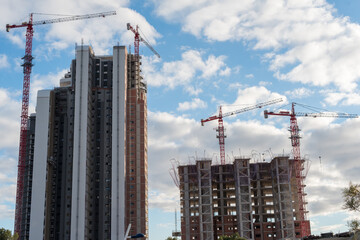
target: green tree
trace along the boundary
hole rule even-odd
[[[173,237],[169,237],[165,240],[177,240],[177,238]]]
[[[18,240],[19,236],[18,233],[16,233],[12,236],[12,240]]]
[[[352,184],[350,181],[348,189],[347,187],[343,189],[344,209],[350,210],[351,211],[360,212],[360,184]]]
[[[348,188],[344,188],[342,192],[344,203],[343,208],[347,210],[356,212],[360,212],[360,184],[354,184],[350,182]],[[353,219],[347,223],[349,230],[355,233],[354,238],[355,239],[360,233],[360,220],[358,219]]]
[[[1,228],[0,231],[0,240],[12,240],[12,235],[11,231],[4,228]]]
[[[237,233],[234,234],[230,236],[228,236],[224,235],[226,236],[222,236],[221,235],[220,240],[246,240],[246,238],[240,237],[241,236]]]

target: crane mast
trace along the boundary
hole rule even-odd
[[[53,19],[38,21],[33,21],[33,13],[30,13],[29,21],[18,25],[14,24],[12,25],[6,23],[6,31],[9,32],[13,28],[27,27],[26,38],[25,55],[22,59],[24,60],[23,67],[24,76],[23,83],[22,104],[21,117],[20,134],[18,167],[17,182],[16,203],[15,214],[14,233],[17,232],[20,238],[21,234],[22,206],[23,204],[22,200],[23,198],[23,180],[25,168],[26,148],[27,131],[28,113],[29,102],[30,82],[30,78],[33,64],[32,63],[33,58],[32,55],[33,28],[34,25],[39,25],[78,20],[90,18],[101,17],[112,15],[116,15],[116,11],[110,11],[112,12],[107,12],[83,15],[79,15],[68,17]]]
[[[220,153],[220,161],[223,166],[225,163],[225,138],[226,138],[224,125],[223,122],[223,118],[226,117],[242,113],[248,111],[252,110],[273,104],[281,102],[283,100],[281,98],[277,99],[276,99],[251,106],[233,111],[222,114],[222,106],[219,107],[219,114],[217,115],[212,116],[206,119],[201,119],[201,125],[204,126],[204,123],[209,121],[218,120],[218,127],[216,128],[217,134],[217,138],[219,139]]]
[[[299,134],[300,130],[297,123],[297,117],[323,117],[346,118],[356,118],[359,116],[357,114],[335,113],[326,113],[322,112],[316,113],[295,113],[295,106],[297,103],[293,102],[291,107],[291,111],[270,112],[266,110],[264,112],[264,117],[268,118],[269,115],[278,116],[286,116],[290,117],[290,129],[289,127],[291,144],[293,148],[293,152],[294,164],[293,164],[296,181],[297,193],[298,206],[299,216],[299,220],[301,223],[301,237],[309,236],[311,234],[309,226],[305,222],[307,218],[306,215],[307,211],[306,206],[304,187],[304,181],[306,176],[303,174],[304,166],[304,162],[301,158],[300,149],[300,138],[301,138]]]

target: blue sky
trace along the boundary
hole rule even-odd
[[[36,90],[58,86],[59,80],[68,70],[74,55],[75,44],[91,44],[97,55],[111,54],[111,47],[118,44],[128,46],[133,44],[133,34],[126,30],[126,23],[139,24],[141,31],[162,57],[158,60],[145,45],[140,45],[140,52],[143,56],[143,74],[148,84],[149,174],[149,212],[150,240],[165,239],[174,228],[174,208],[179,209],[179,193],[169,174],[170,160],[175,158],[181,164],[193,162],[195,157],[213,157],[215,163],[219,158],[219,149],[214,129],[217,123],[211,122],[200,127],[200,119],[216,114],[219,105],[223,105],[226,112],[279,97],[285,99],[282,104],[268,106],[270,110],[289,109],[289,103],[296,102],[338,112],[359,113],[360,95],[359,83],[360,79],[360,18],[357,12],[360,7],[360,0],[244,0],[240,3],[236,0],[201,0],[197,1],[147,0],[143,1],[109,0],[100,4],[96,1],[66,0],[62,1],[15,0],[4,2],[0,11],[0,142],[0,227],[13,228],[21,97],[23,74],[20,66],[25,44],[24,29],[13,29],[8,34],[5,30],[5,24],[16,24],[27,20],[29,12],[65,14],[84,14],[104,11],[117,10],[116,16],[35,27],[33,46],[34,64],[31,83],[30,112],[35,112]],[[349,181],[360,182],[359,165],[360,119],[299,118],[298,123],[302,130],[301,153],[310,162],[306,186],[309,215],[313,233],[346,231],[346,221],[356,216],[342,210],[341,190]],[[226,144],[227,162],[234,155],[252,156],[254,161],[263,156],[267,162],[272,154],[291,154],[288,128],[289,118],[271,117],[265,120],[260,109],[224,119],[227,132]],[[58,17],[54,16],[35,15],[35,20]],[[298,112],[308,111],[299,107]]]

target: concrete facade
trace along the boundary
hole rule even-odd
[[[24,186],[23,199],[22,204],[23,202],[22,210],[23,208],[22,217],[21,230],[21,234],[24,238],[28,239],[30,230],[30,219],[32,190],[33,170],[34,151],[35,139],[35,129],[36,119],[35,114],[32,114],[28,120],[27,143],[26,157],[24,176],[24,183],[23,181]]]
[[[126,121],[127,130],[126,135],[126,156],[127,160],[126,171],[126,204],[127,208],[125,213],[126,219],[126,226],[131,225],[130,236],[139,233],[143,233],[148,235],[148,196],[147,173],[147,99],[146,97],[147,89],[142,77],[140,69],[141,62],[139,56],[131,55],[131,56],[128,62],[128,70],[127,105],[126,112],[127,116]]]
[[[113,56],[96,56],[89,46],[76,46],[76,57],[71,64],[71,69],[62,80],[59,88],[39,92],[36,113],[32,118],[33,123],[28,132],[35,131],[29,137],[28,143],[33,145],[34,156],[32,158],[30,146],[28,153],[28,169],[26,190],[32,196],[23,203],[31,208],[26,214],[30,217],[23,219],[23,226],[29,225],[29,230],[25,230],[19,239],[67,239],[71,240],[96,239],[123,239],[128,222],[132,224],[132,232],[148,234],[147,219],[147,149],[146,86],[140,74],[140,58],[128,54],[125,47],[116,45],[113,49]],[[135,194],[131,192],[135,188]]]
[[[181,240],[197,239],[202,240],[212,240],[224,235],[231,235],[237,232],[247,239],[265,240],[272,239],[300,239],[300,223],[297,218],[296,205],[296,197],[297,191],[295,187],[293,161],[286,157],[276,157],[271,162],[251,163],[249,158],[235,158],[233,164],[217,165],[211,165],[211,159],[198,159],[194,165],[179,166],[178,170],[180,179],[181,222]],[[309,220],[303,223],[308,224],[310,229]]]

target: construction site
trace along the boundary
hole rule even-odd
[[[208,240],[219,239],[220,236],[229,236],[236,233],[247,239],[263,240],[276,239],[304,239],[311,236],[311,229],[310,222],[307,218],[307,205],[305,189],[305,180],[308,170],[308,162],[300,156],[300,132],[297,122],[297,117],[313,117],[356,118],[357,114],[335,113],[305,113],[295,112],[295,106],[302,104],[292,103],[290,111],[272,112],[265,110],[264,117],[275,116],[283,116],[290,117],[290,137],[292,148],[292,155],[281,155],[274,157],[269,161],[256,161],[249,157],[234,157],[230,162],[225,160],[225,131],[223,118],[277,103],[282,102],[281,98],[269,101],[234,111],[223,113],[220,105],[218,115],[201,120],[202,127],[207,122],[217,120],[219,125],[216,129],[219,142],[221,164],[212,164],[212,158],[196,158],[194,164],[181,165],[177,166],[179,172],[175,173],[174,166],[170,173],[180,191],[181,219],[181,240],[188,240],[195,239]]]
[[[32,13],[28,22],[18,25],[7,25],[7,30],[23,27],[27,28],[24,62],[24,83],[22,104],[14,232],[18,234],[20,240],[57,239],[118,239],[143,232],[142,239],[148,239],[149,234],[148,211],[148,165],[147,84],[141,72],[142,57],[139,53],[139,43],[143,42],[156,56],[161,57],[140,34],[138,27],[127,23],[127,29],[134,34],[134,54],[124,46],[113,46],[111,55],[96,55],[92,46],[82,44],[75,47],[75,58],[71,60],[70,69],[60,81],[59,87],[37,92],[36,113],[28,114],[32,55],[33,26],[115,15],[114,11],[101,13],[33,22]],[[223,118],[281,103],[284,99],[275,99],[225,113],[220,105],[217,115],[200,120],[202,126],[211,121],[219,122],[216,130],[219,143],[219,163],[214,164],[212,158],[196,158],[193,163],[173,166],[171,175],[180,192],[181,218],[181,232],[175,231],[174,235],[184,240],[215,240],[223,236],[237,233],[242,237],[255,240],[304,239],[312,234],[307,208],[306,191],[307,161],[300,153],[300,130],[296,117],[358,118],[356,114],[322,112],[312,113],[295,112],[295,106],[302,104],[292,102],[290,110],[264,111],[264,118],[284,116],[290,118],[289,132],[292,150],[291,154],[273,155],[269,161],[257,161],[250,157],[236,156],[226,162],[225,143],[226,137]]]
[[[233,164],[213,165],[211,159],[198,159],[194,165],[179,166],[180,192],[182,210],[181,225],[182,239],[218,239],[219,236],[230,235],[237,232],[242,236],[248,239],[264,240],[271,239],[301,238],[310,235],[310,222],[306,218],[306,204],[303,193],[298,192],[294,161],[289,160],[289,156],[276,157],[270,162],[250,163],[250,158],[235,158]]]

